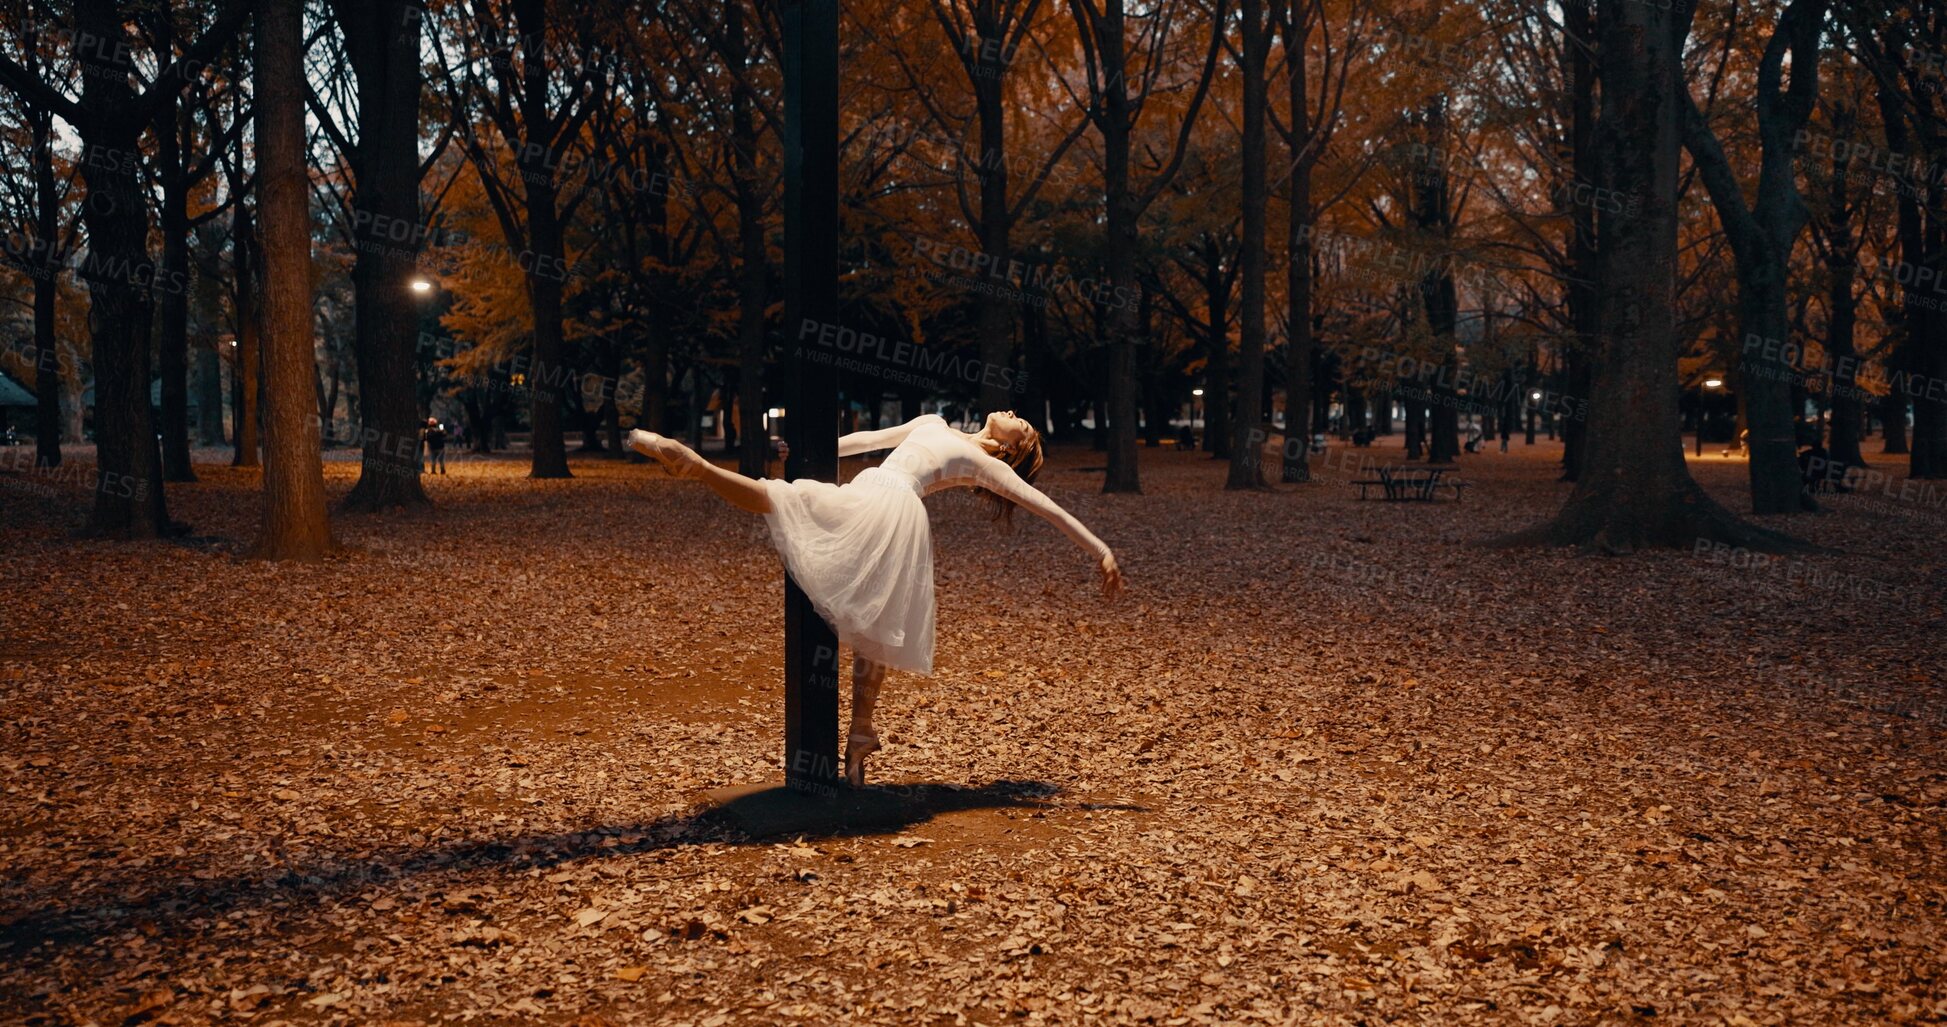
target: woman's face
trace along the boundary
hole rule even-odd
[[[1009,410],[991,413],[985,422],[989,437],[1000,443],[1010,452],[1018,452],[1019,448],[1026,443],[1030,436],[1032,426]]]

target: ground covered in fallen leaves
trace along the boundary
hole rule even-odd
[[[75,541],[86,478],[0,473],[0,1021],[30,1023],[781,1023],[1869,1024],[1947,1020],[1942,508],[1880,457],[1891,484],[1775,524],[1831,550],[1785,561],[1694,550],[1612,558],[1478,545],[1559,507],[1554,445],[1464,456],[1464,502],[1360,503],[1347,483],[1378,450],[1332,451],[1311,486],[1226,494],[1223,467],[1197,455],[1144,450],[1142,496],[1100,496],[1101,455],[1058,449],[1041,484],[1115,547],[1132,592],[1105,604],[1086,556],[1032,517],[1000,534],[969,494],[933,497],[940,612],[937,676],[890,678],[875,781],[918,788],[931,817],[875,834],[750,841],[695,818],[702,789],[774,778],[781,748],[781,571],[759,521],[643,464],[577,457],[573,481],[529,481],[517,460],[457,457],[430,514],[336,517],[343,555],[316,567],[241,560],[256,524],[256,477],[213,462],[168,497],[192,538],[140,544]],[[1743,463],[1707,456],[1694,472],[1730,508],[1747,508]],[[334,496],[350,488],[356,464],[327,465]]]

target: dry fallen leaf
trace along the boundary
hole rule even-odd
[[[1033,520],[999,535],[968,496],[931,497],[941,626],[934,678],[892,673],[877,713],[890,740],[869,772],[928,815],[899,829],[751,841],[693,815],[705,790],[779,774],[781,575],[760,520],[731,515],[697,483],[646,477],[643,465],[577,454],[573,480],[529,479],[524,459],[464,457],[433,489],[438,516],[334,516],[346,555],[310,568],[234,559],[255,526],[261,473],[199,461],[199,483],[169,486],[170,510],[214,544],[74,539],[85,502],[33,497],[0,465],[0,523],[11,574],[0,603],[0,925],[0,993],[20,1021],[450,1023],[807,1023],[948,1021],[967,1009],[1018,1022],[1282,1023],[1738,1022],[1856,1026],[1947,1020],[1940,911],[1947,781],[1934,676],[1898,670],[1943,665],[1938,558],[1916,540],[1917,517],[1833,498],[1833,513],[1784,525],[1843,552],[1804,565],[1903,588],[1914,603],[1716,563],[1682,550],[1596,560],[1554,550],[1486,551],[1474,545],[1560,504],[1559,447],[1463,457],[1476,486],[1461,505],[1358,504],[1340,481],[1227,493],[1222,460],[1144,449],[1142,495],[1100,495],[1099,454],[1058,446],[1038,482],[1107,541],[1146,591],[1098,609],[1066,538]],[[1693,466],[1719,503],[1748,509],[1747,464],[1714,458]],[[336,499],[357,476],[356,450],[334,450],[327,481]]]

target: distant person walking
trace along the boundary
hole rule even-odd
[[[432,473],[436,466],[438,474],[447,474],[444,454],[447,437],[444,427],[434,417],[429,417],[422,431],[422,438],[426,451],[426,463],[422,470],[426,473]]]

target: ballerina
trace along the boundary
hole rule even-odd
[[[1025,420],[1008,411],[990,414],[978,432],[961,432],[933,413],[891,428],[849,433],[838,440],[840,457],[892,449],[880,466],[866,468],[844,486],[811,479],[754,479],[720,468],[676,440],[638,429],[630,433],[627,446],[652,458],[675,478],[698,478],[733,506],[765,517],[772,541],[790,574],[853,655],[852,712],[845,757],[847,779],[855,788],[864,785],[864,759],[882,747],[871,717],[889,667],[931,675],[934,649],[934,591],[930,526],[921,497],[955,487],[972,487],[993,502],[997,519],[1009,519],[1016,504],[1051,522],[1098,560],[1105,595],[1115,596],[1125,585],[1111,549],[1071,515],[1030,484],[1043,464],[1040,434]]]

